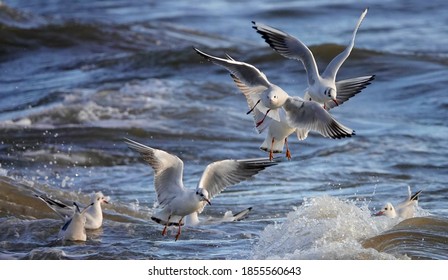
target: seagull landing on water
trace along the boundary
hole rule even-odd
[[[384,205],[379,212],[376,213],[375,216],[381,216],[383,215],[390,218],[397,218],[408,219],[414,217],[415,209],[418,205],[419,194],[423,191],[421,190],[412,195],[409,185],[408,187],[408,198],[406,199],[395,207],[389,202]]]
[[[96,192],[91,195],[91,201],[92,207],[89,208],[85,214],[86,219],[85,228],[88,229],[97,229],[101,227],[103,222],[102,203],[109,203],[110,197],[104,196],[102,192]],[[56,199],[53,199],[43,194],[35,194],[36,197],[40,199],[47,204],[48,208],[49,207],[64,220],[68,217],[70,217],[75,210],[76,207],[73,205],[69,205],[60,201]]]
[[[259,133],[268,128],[268,133],[264,142],[260,148],[269,152],[269,158],[273,160],[273,153],[282,151],[284,144],[287,145],[287,137],[295,131],[299,140],[306,140],[309,130],[315,131],[326,137],[337,139],[346,137],[350,137],[355,134],[353,130],[343,125],[337,121],[318,103],[314,101],[304,100],[300,97],[290,96],[279,87],[270,83],[265,75],[258,69],[254,66],[247,63],[237,61],[227,55],[227,58],[221,58],[210,55],[196,48],[194,48],[197,53],[213,63],[221,66],[227,69],[230,73],[236,85],[246,98],[251,113],[252,112],[257,129]],[[282,97],[281,107],[275,108],[276,118],[269,114],[274,111],[274,109],[266,111],[264,105],[260,106],[258,100],[263,99],[263,96],[271,92],[273,88]],[[289,160],[292,155],[287,147],[286,155]]]
[[[367,13],[368,9],[365,9],[358,20],[350,42],[346,49],[334,58],[328,65],[324,72],[320,76],[314,56],[308,47],[298,39],[280,30],[264,24],[252,21],[253,27],[272,48],[281,55],[287,58],[301,61],[307,73],[308,88],[306,89],[304,99],[307,100],[313,100],[321,104],[328,110],[343,103],[364,89],[374,79],[374,75],[353,78],[336,82],[336,76],[341,66],[349,56],[354,46],[356,34],[363,20]]]
[[[176,156],[161,150],[149,147],[129,139],[124,139],[129,148],[140,153],[144,161],[150,165],[154,171],[154,185],[159,205],[162,209],[151,217],[152,220],[165,226],[161,235],[166,235],[168,226],[178,226],[178,231],[176,235],[175,240],[179,238],[184,217],[196,212],[201,213],[206,205],[211,203],[212,198],[222,192],[225,188],[236,184],[250,178],[266,168],[278,164],[267,159],[222,160],[209,164],[204,171],[196,189],[188,189],[184,187],[182,179],[183,177],[183,161]]]
[[[70,241],[86,241],[87,237],[85,228],[86,220],[86,215],[85,217],[86,211],[94,204],[92,203],[85,208],[81,212],[76,202],[74,202],[74,212],[72,217],[65,222],[59,233],[59,238]]]

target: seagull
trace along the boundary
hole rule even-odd
[[[194,49],[197,53],[213,63],[225,68],[234,76],[241,80],[245,84],[254,89],[246,94],[246,98],[250,100],[250,104],[253,104],[247,114],[251,114],[256,108],[260,114],[261,112],[263,117],[258,120],[256,124],[257,129],[263,130],[264,128],[260,127],[268,115],[273,120],[280,121],[278,110],[283,106],[289,96],[285,91],[276,85],[269,82],[265,74],[255,67],[253,65],[235,60],[228,56],[227,59],[223,59],[211,56],[195,48]]]
[[[395,207],[390,202],[386,203],[380,211],[375,214],[375,216],[381,216],[383,215],[390,218],[395,218],[400,217],[398,218],[406,219],[414,217],[415,208],[418,206],[418,197],[422,190],[419,191],[412,195],[412,193],[408,185],[408,197],[401,203]]]
[[[280,30],[261,23],[253,22],[253,27],[271,47],[281,55],[287,58],[301,61],[307,73],[308,88],[305,91],[304,100],[313,100],[321,104],[328,110],[343,103],[367,87],[375,77],[374,75],[353,78],[336,82],[336,76],[339,69],[348,57],[353,49],[357,31],[369,9],[365,9],[358,20],[350,42],[346,49],[338,55],[329,63],[324,72],[320,76],[314,56],[308,47],[298,39]]]
[[[110,197],[104,196],[102,192],[97,192],[91,194],[91,201],[92,207],[90,207],[85,214],[86,219],[85,228],[92,230],[100,228],[102,226],[103,218],[102,207],[100,206],[104,203],[109,203]],[[35,194],[36,197],[40,199],[44,202],[57,214],[64,220],[68,217],[74,212],[76,207],[73,205],[68,205],[58,200],[50,198],[46,195],[40,194]]]
[[[230,159],[214,162],[208,165],[204,171],[196,189],[189,189],[184,187],[182,178],[183,176],[183,161],[176,156],[159,149],[152,148],[132,140],[125,138],[125,141],[129,148],[139,153],[145,162],[149,164],[153,169],[155,174],[154,179],[154,184],[158,202],[161,209],[150,218],[160,224],[164,225],[162,235],[166,235],[168,226],[178,226],[178,231],[175,238],[176,242],[180,235],[184,217],[193,213],[201,213],[207,204],[211,205],[211,199],[220,193],[227,187],[234,185],[250,178],[266,168],[278,164],[267,159],[254,159],[234,160]]]
[[[76,241],[86,241],[87,237],[85,227],[86,221],[86,217],[85,215],[88,210],[94,203],[89,204],[87,207],[80,211],[79,207],[75,201],[74,204],[74,212],[72,217],[65,222],[59,233],[59,238],[62,238],[63,240]]]
[[[300,141],[306,139],[309,131],[312,130],[318,132],[325,137],[329,137],[335,139],[350,137],[355,134],[353,130],[343,125],[337,121],[324,109],[317,102],[310,100],[305,100],[296,96],[290,96],[281,88],[270,83],[265,75],[258,69],[254,66],[247,63],[237,61],[227,55],[227,58],[221,58],[213,56],[194,48],[197,53],[213,63],[222,66],[228,70],[236,85],[246,98],[249,108],[253,115],[257,130],[260,133],[269,127],[267,136],[264,142],[260,148],[264,150],[269,150],[269,157],[272,161],[274,152],[281,152],[285,143],[287,144],[287,137],[295,131]],[[260,106],[256,107],[261,96],[265,95],[267,91],[267,87],[272,88],[276,88],[276,92],[281,92],[282,100],[284,99],[283,105],[275,110],[279,118],[266,118],[267,114],[261,110]],[[291,158],[289,149],[287,149],[287,158]],[[277,146],[276,143],[280,142]]]
[[[239,221],[245,219],[249,213],[252,209],[252,207],[250,207],[245,209],[234,214],[230,210],[225,212],[225,213],[222,218],[210,219],[205,222],[207,222],[210,220],[220,223],[223,222],[230,222]],[[190,226],[194,226],[202,223],[201,222],[198,216],[198,212],[194,212],[185,217],[185,224]]]

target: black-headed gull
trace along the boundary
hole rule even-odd
[[[253,27],[272,48],[284,57],[301,61],[307,73],[308,87],[305,91],[304,99],[309,100],[311,99],[323,105],[325,109],[330,109],[341,104],[358,93],[368,85],[374,79],[374,75],[353,78],[336,82],[336,76],[341,66],[349,56],[353,48],[357,31],[367,13],[368,9],[365,9],[361,15],[354,30],[351,41],[344,51],[339,54],[329,63],[324,72],[320,76],[314,56],[308,47],[298,39],[280,30],[258,22],[253,22]]]
[[[91,193],[91,201],[92,207],[89,208],[85,214],[86,219],[85,228],[88,229],[97,229],[102,226],[103,218],[102,207],[100,206],[104,203],[109,203],[110,198],[108,196],[104,196],[102,192]],[[42,200],[56,213],[64,220],[68,217],[70,217],[75,210],[76,207],[73,205],[69,205],[60,201],[56,199],[51,198],[46,195],[40,194],[35,194],[35,196]]]
[[[305,100],[299,97],[289,95],[279,87],[275,86],[277,92],[282,92],[282,100],[284,99],[282,106],[276,109],[278,119],[267,117],[267,113],[260,111],[257,105],[260,96],[265,95],[267,91],[267,84],[274,89],[274,85],[270,83],[265,75],[254,66],[247,63],[237,61],[229,56],[226,58],[220,58],[205,53],[196,48],[194,48],[197,53],[208,60],[229,70],[233,79],[237,86],[244,95],[253,114],[255,123],[259,133],[269,127],[267,138],[260,148],[265,149],[269,149],[271,160],[273,157],[273,153],[277,151],[282,151],[284,143],[287,143],[287,137],[296,130],[299,139],[302,140],[306,138],[310,130],[316,131],[325,137],[336,139],[347,137],[354,135],[354,131],[338,122],[324,109],[317,102]],[[287,148],[287,157],[290,158],[290,153]],[[280,140],[280,144],[276,148],[275,146]]]
[[[419,194],[423,191],[421,190],[412,195],[412,193],[408,185],[408,197],[402,202],[395,207],[389,202],[384,205],[381,210],[376,213],[375,216],[381,216],[383,215],[390,218],[399,218],[406,219],[414,217],[415,209],[418,205],[418,200]]]
[[[62,238],[63,240],[76,241],[86,241],[87,237],[85,227],[86,221],[86,217],[85,215],[87,210],[94,204],[92,203],[85,208],[81,211],[75,201],[74,203],[74,211],[73,216],[69,219],[67,219],[65,223],[61,229],[59,233],[59,238]]]
[[[152,148],[132,140],[125,138],[125,141],[129,148],[140,153],[144,161],[150,165],[154,170],[154,184],[158,202],[162,209],[151,217],[152,220],[165,226],[161,235],[166,235],[167,227],[173,225],[178,226],[178,231],[176,235],[175,240],[179,238],[184,217],[195,212],[201,213],[206,205],[210,203],[211,199],[220,193],[227,187],[234,185],[250,178],[266,168],[278,164],[267,159],[254,159],[234,160],[230,159],[214,162],[208,165],[204,171],[196,189],[188,189],[183,186],[183,161],[176,156],[168,153],[162,150]]]
[[[280,121],[278,109],[281,108],[289,97],[289,95],[282,89],[276,85],[269,82],[264,73],[252,65],[244,62],[237,61],[228,56],[227,59],[223,59],[209,55],[196,48],[194,49],[197,53],[212,62],[227,69],[231,74],[239,79],[252,89],[244,94],[249,104],[253,104],[248,112],[248,114],[255,110],[261,117],[257,121],[256,126],[259,131],[263,130],[266,125],[261,126],[268,115],[273,120]]]

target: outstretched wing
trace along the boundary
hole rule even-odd
[[[262,37],[270,46],[273,49],[281,55],[287,58],[291,59],[295,59],[301,61],[307,73],[308,83],[310,85],[314,84],[318,78],[319,74],[315,59],[312,53],[308,47],[298,39],[292,36],[285,32],[267,25],[253,21],[253,27]]]
[[[264,88],[256,87],[251,87],[242,82],[236,75],[230,74],[236,85],[245,97],[248,104],[249,109],[253,108],[252,113],[255,125],[258,132],[261,133],[271,124],[272,120],[270,117],[273,111],[276,111],[277,109],[270,111],[265,119],[261,124],[257,126],[257,122],[258,123],[264,118],[265,114],[259,110],[255,106],[258,101],[253,98],[255,96],[260,93],[260,90],[264,90]]]
[[[358,21],[355,28],[353,32],[352,38],[349,44],[343,52],[342,52],[338,55],[330,62],[325,70],[322,75],[322,78],[327,78],[332,79],[334,82],[339,69],[348,57],[350,54],[354,46],[354,42],[355,40],[356,34],[362,22],[368,11],[368,9],[365,9],[358,20]]]
[[[241,82],[251,89],[246,97],[250,99],[250,103],[256,105],[260,100],[262,95],[265,91],[270,90],[273,85],[269,82],[265,74],[263,73],[253,65],[243,62],[237,61],[232,58],[228,55],[226,55],[227,59],[216,57],[208,54],[194,47],[194,49],[197,53],[209,61],[215,64],[225,68],[234,76],[238,78]],[[266,114],[270,108],[265,107],[261,101],[256,107],[261,113]],[[275,119],[279,121],[278,111],[274,110],[270,110],[270,117]]]
[[[169,203],[177,195],[184,190],[182,179],[183,175],[183,162],[178,157],[161,150],[155,149],[129,139],[125,138],[125,142],[129,148],[140,153],[144,161],[150,165],[153,169],[155,174],[154,180],[154,184],[159,203],[162,207]]]
[[[278,164],[266,158],[262,159],[227,160],[218,161],[210,164],[206,167],[198,184],[198,188],[203,188],[207,190],[209,194],[209,199],[211,199],[223,191],[227,187],[237,184],[250,178],[266,168]]]
[[[234,59],[227,55],[227,59],[216,57],[208,54],[194,47],[194,49],[197,53],[209,61],[215,64],[225,68],[232,74],[236,76],[240,79],[246,84],[253,86],[262,86],[266,88],[270,88],[270,83],[267,78],[265,74],[251,64],[246,63],[234,60]]]
[[[324,109],[316,102],[312,101],[306,101],[298,97],[290,97],[283,107],[285,110],[287,115],[287,119],[291,127],[295,127],[306,136],[306,130],[312,130],[318,132],[325,137],[335,138],[339,139],[340,138],[349,137],[355,134],[353,130],[341,124],[337,121]],[[301,138],[298,133],[299,140]]]
[[[375,79],[375,74],[370,76],[366,76],[354,78],[343,80],[336,82],[337,94],[336,99],[339,105],[340,105],[348,100],[352,97],[359,93],[370,84]],[[337,106],[333,101],[330,101],[326,103],[327,111]]]
[[[72,216],[75,209],[74,209],[73,205],[69,205],[56,199],[51,198],[47,195],[43,194],[34,194],[35,196],[47,204],[47,206],[55,212],[61,219],[65,221],[68,218]]]

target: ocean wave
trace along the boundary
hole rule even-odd
[[[395,227],[401,220],[373,216],[367,205],[358,206],[356,203],[329,196],[323,196],[304,200],[304,204],[288,214],[284,222],[267,226],[261,234],[259,241],[253,248],[253,259],[384,259],[408,259],[407,250],[376,250],[382,246],[373,239],[390,229],[398,230]]]
[[[430,216],[425,217],[420,217],[404,220],[392,229],[364,241],[363,246],[367,248],[373,248],[379,251],[395,255],[400,254],[405,255],[414,259],[448,259],[447,250],[448,252],[448,220],[445,218]]]

